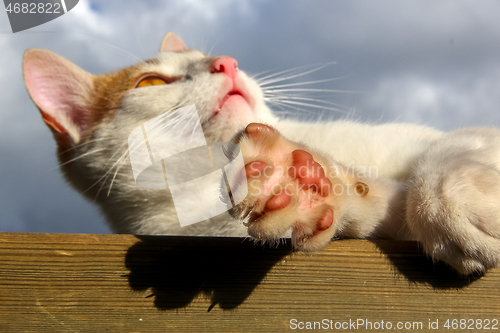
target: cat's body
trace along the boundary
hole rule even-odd
[[[146,121],[167,111],[191,104],[196,104],[207,141],[229,141],[233,135],[252,122],[261,122],[271,125],[286,138],[301,143],[306,151],[310,147],[323,166],[330,161],[342,168],[365,172],[358,182],[371,189],[367,195],[348,197],[337,202],[331,194],[323,196],[330,208],[314,214],[320,226],[314,236],[324,231],[325,236],[308,248],[296,242],[299,248],[315,249],[325,244],[334,236],[369,237],[385,237],[420,240],[429,255],[447,262],[460,272],[466,274],[496,266],[500,258],[500,209],[496,208],[500,202],[500,132],[493,129],[470,129],[444,133],[425,127],[406,124],[371,125],[345,121],[309,123],[276,118],[265,104],[262,91],[256,82],[237,69],[234,59],[227,57],[207,57],[197,51],[189,50],[175,34],[166,34],[158,57],[119,72],[97,77],[90,75],[64,59],[44,50],[31,50],[26,53],[24,61],[25,80],[31,96],[55,136],[62,169],[70,183],[101,207],[114,231],[123,233],[232,236],[246,236],[248,227],[226,214],[186,227],[180,226],[168,191],[145,190],[135,184],[127,152],[127,138],[132,130]],[[262,230],[252,235],[262,239],[273,239],[280,236],[281,232],[266,234]],[[253,143],[247,142],[246,163],[262,152],[251,154]],[[283,213],[292,206],[282,205],[279,210]],[[377,199],[367,205],[372,195]],[[308,236],[300,239],[307,243]]]

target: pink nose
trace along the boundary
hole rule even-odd
[[[224,73],[233,80],[236,76],[237,62],[234,58],[225,56],[227,57],[220,57],[214,60],[211,65],[210,69],[212,73]]]

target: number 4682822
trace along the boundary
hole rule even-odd
[[[498,330],[498,319],[491,319],[493,320],[487,319],[482,320],[480,319],[475,320],[473,319],[467,319],[469,320],[463,319],[460,320],[456,319],[451,319],[453,320],[448,319],[443,326],[444,328],[456,330],[457,329],[474,329],[487,330],[491,329],[494,330]]]
[[[35,14],[61,14],[61,5],[58,3],[52,3],[15,3],[13,4],[10,2],[6,8],[7,13],[12,13]]]

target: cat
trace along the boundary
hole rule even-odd
[[[443,261],[462,274],[481,273],[500,264],[500,131],[492,128],[468,128],[445,133],[427,127],[409,124],[368,125],[345,120],[330,122],[306,122],[276,117],[266,104],[262,90],[257,82],[238,68],[236,60],[228,56],[212,57],[191,49],[174,33],[167,33],[162,42],[158,56],[116,72],[99,76],[91,75],[67,60],[47,50],[31,49],[26,51],[23,61],[24,78],[28,92],[56,139],[60,167],[68,182],[89,199],[96,201],[114,231],[119,233],[230,236],[251,236],[258,240],[275,241],[291,230],[293,245],[300,250],[315,251],[338,237],[387,238],[419,241],[428,256]],[[232,180],[241,185],[247,181],[248,196],[229,212],[208,220],[184,227],[179,224],[169,191],[145,189],[135,185],[127,147],[127,137],[136,128],[145,122],[170,110],[195,104],[207,142],[234,142],[240,146],[245,162],[246,179],[234,174]],[[203,206],[204,202],[196,202],[196,209]]]

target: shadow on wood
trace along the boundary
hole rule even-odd
[[[251,239],[232,238],[221,238],[166,236],[136,236],[141,240],[129,248],[126,255],[125,264],[130,273],[128,277],[130,287],[134,290],[146,290],[151,288],[153,293],[150,297],[155,297],[154,303],[156,307],[163,310],[180,308],[188,306],[195,298],[202,294],[210,298],[211,302],[208,312],[217,304],[224,310],[233,309],[241,305],[265,277],[272,267],[291,252],[291,243],[287,242],[277,247],[262,246],[255,244]]]
[[[128,249],[125,261],[126,268],[131,272],[128,276],[129,285],[133,290],[140,291],[151,289],[155,306],[162,310],[178,309],[186,307],[201,294],[210,299],[211,304],[208,311],[218,304],[222,310],[234,309],[243,303],[276,264],[292,253],[290,240],[277,247],[256,245],[251,239],[234,238],[163,236],[136,236],[141,240]],[[397,242],[386,240],[371,240],[383,254],[385,254],[393,266],[395,275],[402,274],[409,283],[426,284],[435,289],[458,289],[467,287],[481,276],[461,276],[442,262],[434,262],[422,254],[417,242]]]
[[[435,289],[456,289],[463,288],[480,278],[483,274],[464,276],[459,274],[450,267],[442,262],[435,262],[425,255],[417,242],[399,242],[388,240],[371,240],[383,254],[385,254],[392,264],[397,272],[401,274],[411,283],[422,283],[427,284]]]

